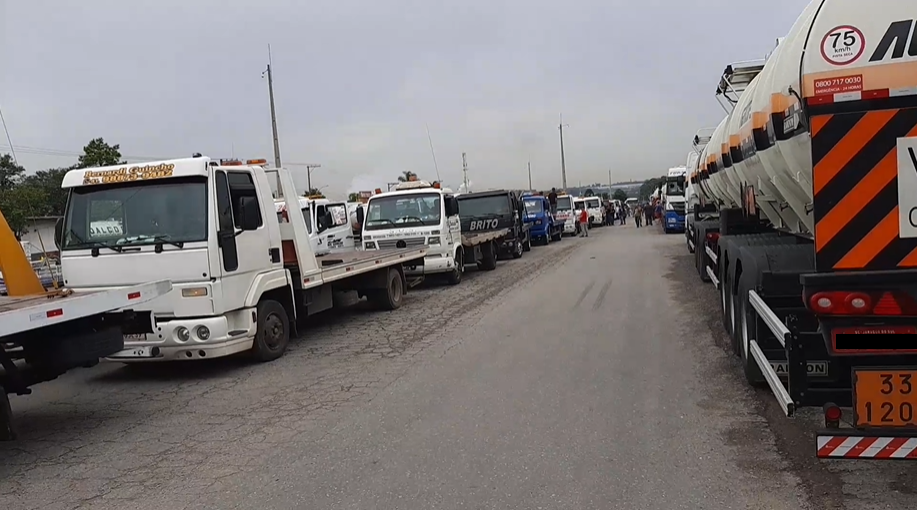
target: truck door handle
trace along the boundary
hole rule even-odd
[[[281,261],[280,252],[280,248],[270,248],[269,250],[269,254],[272,263],[278,263]]]

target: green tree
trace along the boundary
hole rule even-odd
[[[5,154],[0,157],[0,190],[4,191],[12,188],[17,184],[18,184],[25,172],[25,168],[15,162],[11,155]]]
[[[590,188],[585,190],[584,195],[586,197],[591,197],[595,196],[595,195],[594,191]]]
[[[603,200],[610,200],[611,196],[606,192],[604,192],[600,195]]]
[[[644,181],[640,188],[639,193],[639,199],[647,200],[655,191],[659,187],[665,182],[665,177],[658,177],[654,178],[648,179]]]
[[[0,208],[11,229],[18,239],[20,239],[28,223],[28,219],[36,215],[34,211],[35,206],[42,204],[45,200],[45,196],[40,188],[33,186],[21,184],[10,188],[0,190]]]
[[[412,180],[412,178],[416,179],[418,178],[417,174],[411,171],[403,171],[401,176],[400,174],[397,178],[398,182],[406,182]]]
[[[108,145],[102,137],[91,140],[83,149],[83,154],[79,158],[78,168],[82,168],[108,166],[127,163],[121,159],[120,144]]]
[[[357,192],[350,192],[348,196],[348,202],[356,202],[360,201],[360,194]]]
[[[309,196],[314,196],[318,198],[325,198],[324,194],[321,192],[320,188],[311,188],[302,196],[311,197]]]
[[[35,215],[56,216],[62,216],[65,210],[68,194],[66,189],[61,188],[62,182],[66,173],[71,170],[76,169],[76,165],[68,167],[43,170],[39,171],[34,174],[25,176],[22,180],[22,184],[35,187],[41,190],[46,199],[40,204],[36,204]]]
[[[628,197],[626,192],[625,192],[621,189],[615,189],[612,196],[613,199],[618,200],[622,202],[626,201]]]

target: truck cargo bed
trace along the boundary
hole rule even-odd
[[[491,241],[505,237],[509,233],[509,229],[501,229],[492,231],[469,233],[462,233],[462,242],[463,246],[468,247],[476,246],[485,242]]]
[[[368,251],[358,250],[351,250],[326,254],[317,258],[321,269],[321,281],[328,282],[339,280],[385,267],[423,259],[427,252],[427,246],[419,247],[372,250]],[[303,281],[308,285],[310,281]]]

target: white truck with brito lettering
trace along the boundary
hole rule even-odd
[[[355,291],[386,309],[398,309],[407,286],[402,266],[423,264],[425,246],[371,252],[346,250],[315,257],[303,214],[278,215],[270,183],[276,179],[287,210],[300,208],[292,178],[286,169],[265,169],[255,164],[224,165],[201,156],[148,164],[74,170],[67,173],[62,184],[71,193],[58,238],[66,286],[78,291],[101,290],[124,287],[145,281],[167,279],[174,283],[172,292],[134,308],[139,318],[125,338],[125,350],[106,359],[128,362],[211,358],[247,352],[260,361],[274,360],[284,353],[297,320],[333,307],[334,291]],[[112,235],[91,227],[95,220],[117,221],[122,228]],[[330,210],[322,221],[331,221]]]
[[[393,191],[374,195],[368,201],[363,225],[362,242],[366,251],[403,247],[427,246],[426,258],[416,265],[406,264],[406,273],[409,277],[436,274],[446,275],[449,283],[454,285],[460,283],[465,269],[465,265],[476,262],[481,269],[490,270],[496,267],[498,241],[510,231],[503,229],[476,234],[462,234],[457,200],[452,191],[424,181],[414,180],[397,185]]]

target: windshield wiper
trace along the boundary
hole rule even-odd
[[[165,243],[176,247],[182,250],[184,243],[180,241],[172,241],[170,235],[166,234],[160,234],[158,235],[141,235],[128,237],[118,241],[118,245],[125,245],[140,241],[153,241],[155,244],[155,250],[157,253],[162,251],[162,245]]]
[[[421,218],[414,216],[404,216],[398,219],[401,220],[405,220],[412,219],[416,219],[418,222],[423,223],[423,221]]]
[[[392,225],[393,225],[394,227],[395,223],[393,220],[385,218],[381,218],[379,219],[369,220],[368,219],[367,224],[378,222],[387,222]]]

